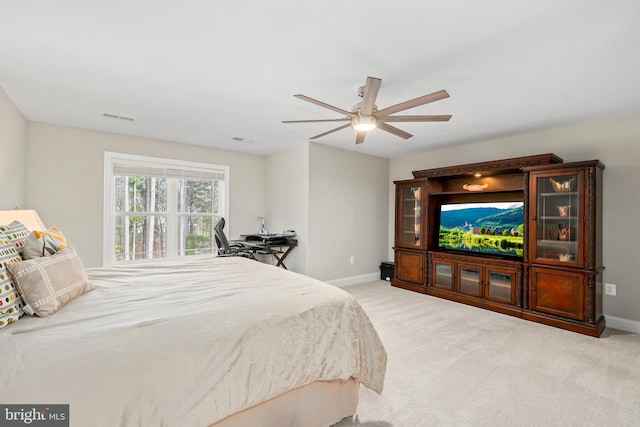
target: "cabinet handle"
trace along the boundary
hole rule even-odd
[[[532,220],[536,221],[537,220],[537,216],[532,216]]]

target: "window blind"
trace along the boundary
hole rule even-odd
[[[137,176],[182,179],[203,180],[225,180],[225,171],[221,169],[211,169],[207,170],[201,169],[184,167],[179,169],[152,164],[118,163],[113,162],[113,176]]]

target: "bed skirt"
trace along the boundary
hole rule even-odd
[[[326,427],[336,423],[346,417],[355,415],[358,403],[359,384],[353,379],[346,381],[336,380],[315,382],[291,391],[258,405],[228,417],[209,427],[270,427],[274,426],[283,427]]]

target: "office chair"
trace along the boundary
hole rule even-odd
[[[229,242],[223,230],[225,223],[225,219],[221,217],[216,223],[214,227],[214,233],[216,244],[218,248],[218,256],[237,256],[244,257],[256,260],[254,255],[255,251],[251,246],[243,244],[242,242]]]

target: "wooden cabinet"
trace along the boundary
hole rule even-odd
[[[415,249],[419,250],[424,248],[424,240],[422,232],[424,228],[424,210],[423,195],[426,194],[424,181],[412,181],[414,180],[397,184],[396,201],[396,230],[395,247]]]
[[[406,289],[423,292],[425,287],[425,266],[426,262],[425,241],[425,205],[426,181],[411,180],[397,183],[396,200],[395,260],[395,276],[391,284]]]
[[[429,261],[428,266],[430,273],[426,293],[445,297],[469,304],[511,313],[519,313],[521,289],[521,275],[522,263],[517,261],[502,260],[483,257],[475,257],[434,251],[428,253]],[[504,305],[499,310],[497,304]]]
[[[602,310],[602,179],[604,166],[598,160],[566,163],[552,153],[533,156],[414,171],[412,180],[396,181],[395,276],[392,285],[512,315],[593,336],[600,336],[605,326]],[[521,224],[485,227],[465,221],[456,231],[449,225],[440,227],[451,218],[448,213],[452,205],[489,205],[500,202],[519,203]],[[472,247],[480,240],[492,247],[479,249]]]
[[[530,221],[530,254],[531,262],[551,265],[580,267],[584,267],[584,251],[580,250],[584,247],[584,229],[585,206],[584,195],[585,171],[581,169],[574,169],[564,170],[532,172],[530,177],[531,187],[530,210],[532,214]]]
[[[598,161],[559,164],[552,167],[537,167],[523,168],[529,175],[530,185],[529,204],[530,208],[529,231],[529,257],[526,263],[529,270],[528,301],[523,317],[556,326],[594,336],[599,336],[606,325],[602,313],[602,292],[601,274],[603,270],[601,245],[602,227],[602,178],[604,166]]]

